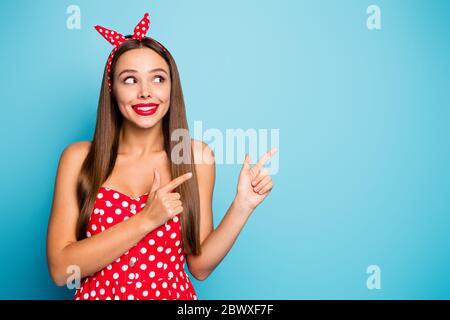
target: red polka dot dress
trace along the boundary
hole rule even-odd
[[[179,216],[173,218],[146,235],[139,243],[103,269],[83,279],[80,286],[75,293],[74,300],[196,300],[197,298],[195,290],[184,268],[185,256],[182,249],[181,228]],[[87,229],[87,237],[100,233],[116,224],[126,220],[140,212],[145,205],[148,197],[148,193],[137,198],[133,198],[110,188],[100,187]]]

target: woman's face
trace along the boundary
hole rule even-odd
[[[169,67],[165,60],[158,54],[154,51],[148,48],[139,48],[128,51],[121,55],[116,63],[113,85],[112,89],[122,115],[129,121],[140,127],[145,128],[152,127],[161,120],[168,110],[170,102],[171,81]]]

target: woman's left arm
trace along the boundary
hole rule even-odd
[[[186,259],[190,273],[198,280],[205,280],[212,272],[228,253],[251,214],[254,210],[264,199],[269,193],[272,188],[272,181],[267,169],[263,168],[264,163],[276,152],[275,148],[268,151],[252,168],[250,164],[250,157],[247,155],[244,161],[239,177],[237,192],[234,199],[220,223],[214,231],[213,226],[212,200],[215,178],[215,167],[214,154],[208,146],[202,142],[194,141],[194,155],[196,166],[199,189],[200,205],[200,232],[201,254],[196,256],[192,254],[188,254]]]

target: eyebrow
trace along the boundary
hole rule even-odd
[[[138,71],[134,69],[126,69],[122,71],[117,75],[119,76],[124,73],[128,72],[133,73],[137,73]],[[165,73],[168,74],[163,68],[157,68],[147,71],[150,73],[160,71]]]

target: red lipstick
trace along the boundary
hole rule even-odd
[[[153,103],[140,103],[138,104],[132,105],[133,110],[138,114],[142,116],[148,116],[154,114],[157,110],[159,106],[159,104]]]

